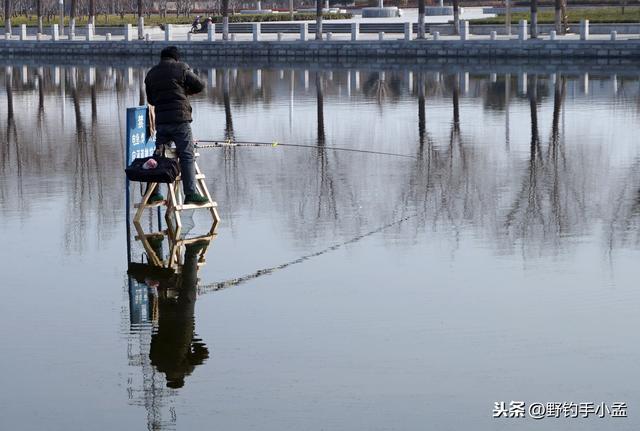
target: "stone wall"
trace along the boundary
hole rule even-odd
[[[171,44],[177,46],[188,56],[204,57],[237,57],[346,58],[445,58],[449,57],[480,58],[578,58],[635,59],[640,58],[640,40],[596,41],[557,41],[529,40],[522,42],[516,40],[506,41],[477,40],[459,41],[446,40],[436,41],[431,40],[347,41],[319,41],[209,42],[200,41],[196,42],[176,41],[171,42],[119,41],[98,41],[92,42],[70,41],[10,41],[0,40],[0,52],[4,55],[54,55],[77,56],[100,54],[110,56],[139,56],[158,55],[162,48]]]

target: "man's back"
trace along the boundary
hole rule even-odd
[[[155,106],[156,120],[157,124],[192,122],[192,109],[188,99],[189,95],[198,93],[204,89],[204,82],[190,70],[187,65],[172,58],[162,58],[159,64],[153,67],[147,74],[145,81],[148,103]]]

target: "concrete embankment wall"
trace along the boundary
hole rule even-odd
[[[77,56],[101,54],[107,56],[139,56],[158,55],[161,49],[169,44],[178,46],[188,57],[246,57],[253,58],[268,57],[319,58],[411,58],[422,59],[454,57],[485,58],[528,58],[532,59],[547,58],[586,58],[631,60],[640,58],[640,40],[598,41],[594,40],[580,41],[567,41],[529,40],[525,41],[483,40],[454,41],[450,40],[435,41],[428,40],[391,40],[387,41],[300,41],[279,42],[275,41],[253,42],[197,42],[175,41],[171,42],[119,41],[99,41],[91,42],[69,41],[0,41],[0,54],[5,55],[52,55]]]
[[[640,35],[640,23],[590,23],[589,30],[592,35],[607,35],[614,31],[621,35]],[[380,31],[391,34],[404,34],[404,22],[384,23],[376,23],[360,23],[359,32],[365,34],[376,34]],[[263,33],[273,33],[298,34],[300,30],[300,23],[276,22],[263,22],[260,27]],[[493,30],[499,35],[503,35],[507,33],[505,24],[470,24],[469,29],[471,34],[480,35],[490,35]],[[339,34],[347,34],[351,32],[350,23],[337,23],[329,21],[323,24],[323,31]],[[451,23],[445,24],[426,24],[426,30],[430,33],[438,32],[442,35],[454,35],[454,29]],[[230,23],[229,28],[230,33],[241,34],[250,34],[252,30],[251,23]],[[123,26],[111,27],[98,27],[94,28],[94,34],[103,36],[109,33],[120,36],[124,34]],[[191,25],[172,25],[174,35],[186,36],[190,29]],[[154,36],[164,35],[163,30],[158,26],[146,26],[144,32]],[[556,27],[552,24],[538,24],[538,34],[548,34]],[[86,26],[78,26],[75,32],[76,36],[84,36],[88,33]],[[580,32],[580,23],[574,23],[569,25],[569,32],[577,34]],[[37,27],[27,26],[27,35],[36,37]],[[311,35],[315,30],[315,23],[308,22],[308,30]],[[49,26],[44,28],[44,33],[49,35],[53,32]],[[517,24],[513,24],[511,28],[514,36],[517,32]],[[417,23],[411,23],[415,34],[418,28]],[[222,28],[220,24],[216,24],[216,31],[220,32]],[[20,30],[16,25],[13,30],[14,35]],[[0,26],[0,34],[4,35],[4,28]],[[133,30],[137,32],[137,28],[134,24]]]

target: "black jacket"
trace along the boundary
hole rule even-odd
[[[192,109],[188,99],[189,95],[196,94],[202,91],[205,84],[185,63],[179,62],[171,58],[163,58],[158,65],[154,66],[147,74],[145,82],[148,104],[155,106],[156,124],[192,122]]]

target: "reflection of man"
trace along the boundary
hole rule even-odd
[[[194,315],[197,282],[198,256],[208,242],[201,242],[194,244],[187,245],[181,275],[173,277],[166,281],[161,281],[158,291],[158,325],[157,330],[152,336],[150,351],[151,363],[161,372],[165,373],[168,387],[179,388],[184,385],[184,378],[192,373],[195,367],[203,363],[209,356],[208,350],[202,341],[197,338],[194,333],[195,326]]]
[[[185,200],[184,204],[202,204],[207,203],[208,199],[197,192],[194,156],[194,143],[191,130],[192,110],[188,96],[201,92],[204,88],[204,82],[190,69],[188,65],[180,61],[180,54],[178,48],[173,45],[163,49],[161,53],[161,61],[149,71],[145,79],[146,94],[150,105],[154,105],[156,128],[156,147],[159,149],[173,141],[176,147],[180,164]],[[154,194],[150,197],[149,202],[160,201],[164,199],[156,187]]]

